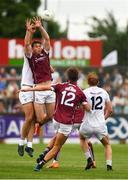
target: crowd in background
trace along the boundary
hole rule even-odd
[[[86,78],[89,71],[95,71],[98,73],[99,77],[99,86],[105,88],[110,95],[112,102],[113,106],[114,114],[128,114],[128,73],[126,69],[125,68],[121,68],[113,67],[114,68],[105,69],[101,68],[95,69],[87,69],[89,68],[84,69],[80,69],[80,76],[78,81],[78,85],[83,89],[87,88],[88,87]],[[21,73],[21,68],[4,67],[0,67],[0,113],[21,113],[22,111],[20,103],[18,98],[18,94],[17,92],[20,87]],[[64,70],[59,68],[54,70],[56,71],[52,74],[53,82],[54,83],[56,83],[65,81]]]

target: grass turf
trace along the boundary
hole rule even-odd
[[[128,149],[128,145],[126,144],[122,144],[112,145],[113,153],[113,171],[109,172],[106,171],[106,167],[104,155],[104,148],[100,145],[94,144],[95,159],[96,159],[97,168],[86,171],[84,169],[86,162],[84,156],[84,155],[81,150],[79,144],[65,144],[61,152],[60,159],[60,166],[62,166],[58,169],[47,169],[46,166],[39,172],[35,172],[33,171],[35,164],[35,160],[38,155],[41,151],[46,145],[34,145],[34,156],[35,157],[31,158],[26,154],[25,153],[24,157],[19,157],[17,153],[17,145],[14,145],[0,144],[0,179],[124,179],[128,178],[128,154],[127,156]]]

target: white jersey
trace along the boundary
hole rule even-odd
[[[31,69],[29,65],[29,63],[26,57],[24,55],[24,61],[23,65],[22,72],[21,87],[23,85],[31,85],[31,87],[34,83],[33,77]]]
[[[91,105],[92,109],[92,110],[91,114],[90,112],[86,112],[84,116],[83,120],[85,124],[90,126],[93,127],[97,127],[101,126],[105,124],[105,118],[104,114],[105,104],[106,102],[110,101],[110,99],[108,93],[103,89],[96,86],[93,86],[88,88],[83,91],[86,96],[87,100],[87,102]]]
[[[60,76],[58,72],[56,71],[51,74],[52,76],[52,84],[54,84],[59,83],[57,81]]]

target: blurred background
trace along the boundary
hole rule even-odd
[[[34,16],[41,16],[44,9],[48,9],[54,11],[54,20],[47,22],[42,22],[51,38],[51,50],[50,54],[51,60],[51,64],[55,69],[53,76],[54,83],[58,82],[62,82],[65,80],[64,73],[65,69],[71,66],[77,66],[80,71],[80,76],[77,84],[83,89],[87,87],[86,77],[89,71],[94,71],[98,73],[100,80],[99,86],[105,88],[110,95],[112,101],[114,113],[112,117],[108,119],[107,123],[111,141],[114,142],[127,143],[128,137],[128,13],[127,15],[128,4],[128,0],[35,0],[31,1],[27,0],[0,0],[0,142],[15,143],[20,135],[20,131],[24,118],[21,106],[19,102],[17,91],[20,87],[21,73],[23,61],[23,50],[25,31],[25,20]],[[51,124],[49,123],[44,128],[44,139],[52,137],[54,132]],[[78,134],[76,132],[71,135],[72,142],[76,142],[78,138]],[[38,31],[34,36],[34,38],[41,38]]]

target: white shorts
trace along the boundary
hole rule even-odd
[[[108,132],[106,124],[99,127],[93,127],[88,125],[83,122],[81,125],[80,130],[79,129],[80,134],[84,136],[85,138],[89,138],[93,135],[94,135],[100,140],[102,140],[102,138],[108,135]]]
[[[50,90],[46,91],[35,91],[35,103],[41,104],[48,103],[54,103],[55,101],[55,92],[54,92]]]
[[[20,102],[23,106],[23,104],[31,103],[29,102],[34,102],[34,92],[30,91],[26,92],[21,92],[20,90],[19,97]]]
[[[77,123],[73,124],[73,130],[79,130],[80,128],[81,123]]]
[[[64,136],[68,137],[71,133],[73,129],[73,125],[71,124],[64,124],[60,123],[53,119],[53,124],[55,131],[56,134],[58,132],[64,134]]]

